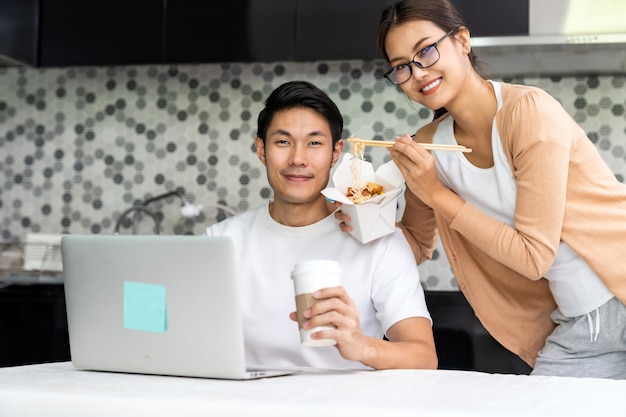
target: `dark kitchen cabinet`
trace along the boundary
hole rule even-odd
[[[96,1],[72,0],[39,0],[40,10],[39,58],[38,66],[116,65],[154,63],[161,62],[161,53],[163,10],[161,1],[147,0],[118,0]]]
[[[32,65],[37,65],[37,36],[39,12],[38,1],[32,0],[2,0],[0,3],[0,51],[12,59],[18,59]]]
[[[472,36],[477,37],[508,36],[517,35],[529,35],[529,0],[451,0],[451,2],[459,12],[470,29]]]
[[[467,370],[495,373],[520,374],[529,374],[532,369],[521,359],[498,343],[485,329],[475,315],[471,307],[461,292],[453,291],[425,291],[427,305],[433,321],[433,331],[439,362],[439,369]]]
[[[377,41],[377,31],[381,14],[390,1],[386,0],[298,0],[298,5],[296,23],[296,61],[332,60],[339,59],[373,59],[382,57],[378,50]]]
[[[391,0],[232,0],[218,1],[196,0],[110,0],[106,1],[62,0],[0,0],[0,54],[36,67],[236,62],[306,61],[383,58],[377,46],[377,29],[382,12]],[[529,0],[452,0],[464,17],[474,37],[528,34]]]
[[[233,0],[223,1],[189,0],[167,1],[165,16],[164,45],[164,62],[172,63],[213,62],[291,61],[294,57],[294,43],[296,0]]]
[[[390,4],[390,0],[298,0],[296,23],[295,61],[349,59],[379,59],[383,58],[377,44],[377,36],[378,26],[382,12]],[[472,36],[494,36],[527,35],[529,31],[529,0],[452,0],[472,32]]]
[[[14,285],[4,286],[0,281],[0,367],[49,362],[70,361],[70,351],[65,304],[64,289],[63,285]]]

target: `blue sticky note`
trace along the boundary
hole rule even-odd
[[[143,331],[163,333],[167,330],[166,288],[162,285],[125,281],[124,284],[124,328]]]

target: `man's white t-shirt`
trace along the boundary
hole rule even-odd
[[[368,368],[360,363],[343,359],[335,347],[308,347],[300,344],[298,325],[288,317],[295,309],[294,289],[290,274],[295,264],[303,260],[326,259],[337,260],[342,270],[342,284],[358,308],[362,333],[380,339],[393,324],[410,317],[425,317],[430,319],[413,254],[400,229],[391,234],[364,245],[348,234],[341,231],[333,214],[312,225],[301,227],[285,226],[274,221],[269,214],[269,206],[265,205],[215,224],[205,229],[208,236],[229,236],[233,238],[239,262],[238,269],[247,366],[283,368],[292,367],[308,367],[341,369],[350,368],[359,369]]]

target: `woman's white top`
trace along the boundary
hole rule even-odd
[[[502,142],[494,119],[492,126],[492,146],[494,165],[489,168],[479,168],[468,161],[464,154],[456,152],[433,152],[440,181],[465,200],[491,216],[515,228],[514,222],[517,188],[511,168],[502,146]],[[583,315],[594,310],[614,296],[587,263],[564,242],[560,242],[553,265],[545,275],[558,307],[565,316],[574,317]],[[454,118],[450,115],[439,124],[432,143],[458,145],[454,136]],[[494,88],[499,110],[502,104],[501,83],[490,81]]]

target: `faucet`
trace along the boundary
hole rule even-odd
[[[202,209],[202,205],[195,205],[191,203],[181,189],[177,189],[177,190],[169,192],[163,194],[148,198],[123,212],[118,219],[115,226],[114,234],[119,234],[119,230],[123,221],[131,214],[134,214],[132,222],[133,228],[133,234],[137,234],[136,222],[142,213],[151,218],[154,224],[154,229],[156,234],[161,234],[162,232],[161,222],[155,212],[149,209],[148,206],[152,203],[174,196],[178,197],[181,201],[182,204],[181,211],[182,216],[188,218],[194,218],[200,215]]]

